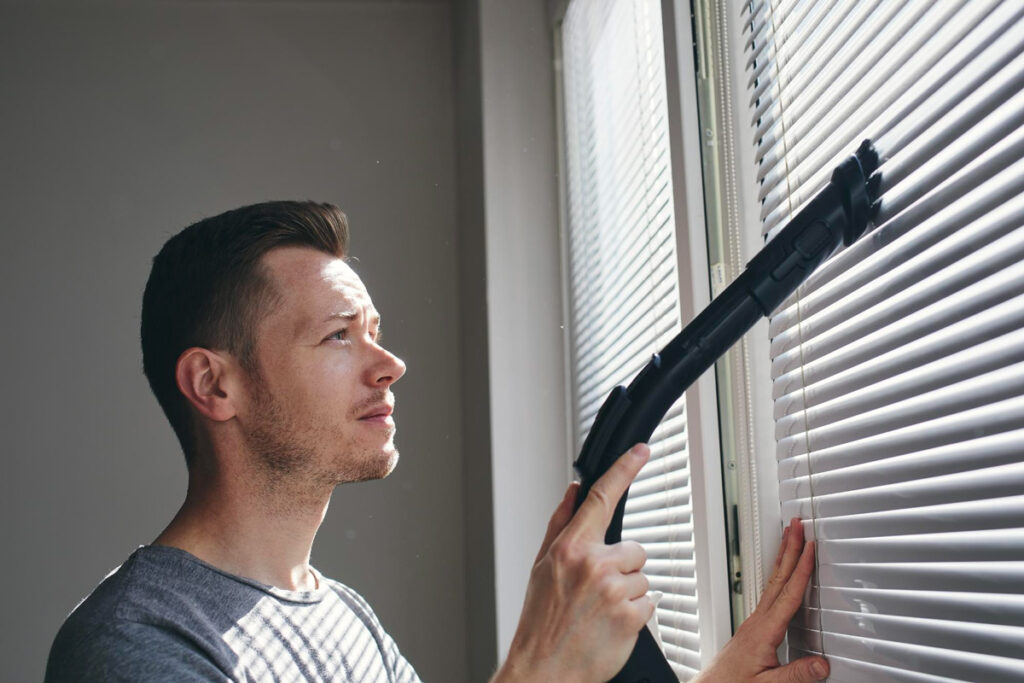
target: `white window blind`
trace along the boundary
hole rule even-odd
[[[746,28],[752,139],[756,147],[763,233],[768,237],[823,186],[832,168],[864,138],[873,139],[882,156],[878,228],[827,263],[772,317],[770,325],[774,406],[782,517],[801,516],[818,546],[818,566],[805,607],[788,631],[792,654],[825,653],[832,665],[831,681],[1024,681],[1024,3],[1016,1],[762,1],[743,4],[739,15]]]
[[[680,330],[679,283],[674,226],[661,11],[659,0],[619,0],[604,2],[571,2],[561,28],[562,43],[568,235],[568,287],[575,445],[578,452],[601,404],[615,385],[628,382],[649,359]],[[652,457],[631,488],[623,525],[623,537],[641,542],[649,555],[645,570],[653,589],[663,593],[657,612],[664,652],[680,678],[689,680],[700,668],[685,404],[682,398],[670,411],[651,440]]]

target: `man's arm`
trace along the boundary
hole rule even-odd
[[[180,633],[173,629],[135,622],[117,620],[91,628],[70,627],[66,623],[59,633],[51,649],[45,675],[45,683],[83,683],[99,681],[114,683],[142,681],[179,681],[183,683],[206,683],[220,681],[227,683],[232,680]]]
[[[643,547],[629,540],[609,546],[604,543],[604,534],[619,500],[651,454],[645,444],[638,444],[623,455],[594,485],[576,515],[572,514],[577,485],[571,485],[552,517],[531,574],[522,615],[507,658],[491,683],[514,683],[522,681],[607,681],[621,669],[633,648],[639,632],[652,615],[656,605],[647,597],[648,581],[641,571],[646,559]],[[773,572],[756,610],[697,680],[701,683],[765,682],[810,683],[827,677],[828,665],[823,657],[807,657],[781,667],[775,653],[800,602],[814,565],[813,543],[804,543],[802,525],[795,519],[786,530]]]

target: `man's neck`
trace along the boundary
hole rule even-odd
[[[288,590],[311,590],[316,588],[316,579],[309,566],[311,546],[327,509],[331,492],[329,488],[315,491],[281,482],[283,478],[272,479],[253,472],[197,471],[198,464],[190,472],[189,487],[185,501],[175,518],[153,543],[179,548],[224,571]]]

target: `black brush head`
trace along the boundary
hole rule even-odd
[[[848,157],[835,168],[830,181],[839,191],[847,219],[843,231],[843,241],[848,247],[864,233],[868,222],[871,201],[868,195],[867,182],[868,174],[865,170],[859,151],[857,155]],[[870,154],[866,154],[866,161],[869,165],[872,161]]]
[[[874,145],[870,139],[864,139],[856,151],[856,156],[861,165],[865,177],[870,177],[878,168],[880,164],[880,157]]]
[[[857,149],[856,156],[867,179],[866,186],[867,199],[870,206],[867,213],[869,221],[873,224],[880,208],[878,198],[881,186],[882,175],[877,171],[881,163],[880,155],[870,139],[865,139]]]

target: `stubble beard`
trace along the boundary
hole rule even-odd
[[[256,411],[254,423],[248,437],[249,446],[258,467],[265,476],[268,486],[305,489],[310,492],[330,490],[343,483],[380,479],[388,476],[397,464],[399,453],[393,442],[394,429],[392,427],[382,454],[380,447],[368,448],[359,444],[350,435],[340,440],[328,430],[314,424],[299,424],[276,396],[256,380],[254,384]],[[317,444],[330,449],[334,455],[325,458],[319,450]],[[367,401],[368,406],[379,403],[383,397],[374,397],[374,401]]]

